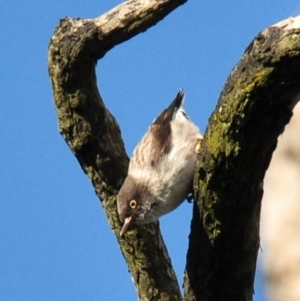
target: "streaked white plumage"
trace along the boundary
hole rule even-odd
[[[125,233],[132,222],[141,223],[146,223],[156,221],[160,216],[173,210],[181,204],[192,190],[192,185],[195,169],[197,157],[196,147],[201,141],[201,136],[198,128],[187,116],[182,106],[184,94],[180,90],[176,97],[169,107],[160,114],[154,121],[144,136],[135,149],[129,165],[128,175],[123,184],[118,195],[118,210],[119,214],[125,221],[121,234]]]

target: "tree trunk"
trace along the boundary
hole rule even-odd
[[[195,188],[197,200],[194,205],[194,209],[184,282],[185,300],[251,300],[259,238],[259,219],[264,175],[276,145],[277,138],[291,118],[291,111],[297,100],[300,90],[300,26],[298,17],[269,28],[257,36],[247,49],[240,62],[233,70],[224,88],[215,111],[211,116],[200,155],[195,178]],[[132,0],[118,6],[104,15],[93,20],[86,20],[65,18],[60,22],[49,44],[48,65],[59,123],[60,132],[92,183],[101,201],[110,225],[116,235],[137,289],[139,300],[181,300],[180,289],[157,223],[138,227],[123,238],[119,237],[121,225],[116,209],[116,195],[126,176],[128,161],[118,124],[105,106],[96,86],[95,65],[110,49],[154,25],[187,0]]]
[[[231,73],[222,92],[216,108],[210,119],[205,135],[204,144],[198,166],[195,182],[197,194],[197,205],[200,210],[195,209],[193,218],[184,284],[187,300],[252,300],[254,278],[257,254],[259,246],[259,224],[261,201],[263,193],[263,180],[277,142],[277,137],[281,134],[292,115],[292,110],[298,100],[300,89],[300,41],[298,24],[291,19],[290,26],[283,22],[272,26],[259,34],[247,48],[241,60]]]

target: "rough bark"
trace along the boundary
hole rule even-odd
[[[299,19],[289,20],[270,27],[259,34],[247,48],[241,60],[231,73],[225,85],[216,108],[210,119],[204,138],[204,144],[198,164],[195,180],[195,189],[197,189],[197,204],[201,212],[195,207],[191,230],[184,285],[186,300],[252,300],[254,278],[259,240],[259,224],[264,175],[268,167],[279,136],[292,116],[292,110],[300,95],[300,28]]]
[[[249,46],[241,61],[231,74],[225,86],[216,109],[211,118],[205,136],[205,143],[200,155],[195,184],[198,200],[195,204],[184,284],[186,300],[251,300],[257,250],[259,243],[258,229],[263,176],[267,168],[278,137],[291,117],[291,111],[299,91],[300,67],[300,38],[298,29],[285,29],[272,27],[260,34]],[[135,284],[140,300],[181,300],[180,291],[168,254],[157,225],[138,227],[123,238],[118,235],[121,227],[116,208],[116,195],[126,175],[128,161],[118,124],[105,106],[96,86],[95,63],[113,47],[154,25],[174,9],[187,1],[163,0],[132,0],[121,5],[99,18],[92,20],[62,19],[49,44],[48,64],[59,123],[60,132],[92,183],[101,201],[111,227],[115,232]]]
[[[53,88],[53,92],[58,118],[60,132],[79,162],[83,170],[91,181],[101,201],[111,228],[115,231],[122,252],[128,264],[140,300],[181,300],[180,289],[158,226],[142,227],[131,232],[125,239],[119,237],[121,226],[116,207],[116,195],[127,173],[128,160],[117,122],[105,106],[97,88],[96,81],[95,67],[97,60],[105,55],[111,48],[154,25],[174,9],[186,1],[160,0],[139,1],[135,0],[120,5],[106,14],[94,20],[86,20],[66,18],[61,21],[50,42],[48,56],[48,66]]]

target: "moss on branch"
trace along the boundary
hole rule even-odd
[[[261,200],[263,193],[263,179],[277,143],[277,139],[292,116],[292,110],[300,95],[300,28],[295,28],[288,30],[279,26],[272,26],[258,35],[246,50],[241,60],[231,73],[225,85],[216,108],[211,117],[205,134],[203,148],[200,154],[195,181],[197,192],[197,206],[194,210],[184,283],[186,300],[232,300],[239,301],[252,300],[256,262],[259,245],[259,227]]]
[[[138,293],[139,301],[174,301],[181,300],[181,295],[177,280],[166,248],[160,233],[158,224],[145,227],[137,228],[124,238],[119,237],[121,225],[117,212],[116,203],[116,195],[127,174],[128,158],[126,154],[119,127],[115,119],[105,106],[96,85],[95,67],[97,60],[103,57],[114,46],[153,26],[186,0],[152,0],[148,1],[132,0],[120,5],[104,15],[93,20],[86,20],[66,18],[61,20],[50,42],[48,54],[48,67],[53,89],[53,93],[59,124],[59,130],[84,171],[91,181],[101,201],[111,228],[115,231],[122,252],[127,262]]]

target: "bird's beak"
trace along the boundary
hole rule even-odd
[[[127,232],[129,227],[131,224],[133,220],[132,216],[125,218],[125,220],[122,228],[120,232],[120,236],[122,236]]]

